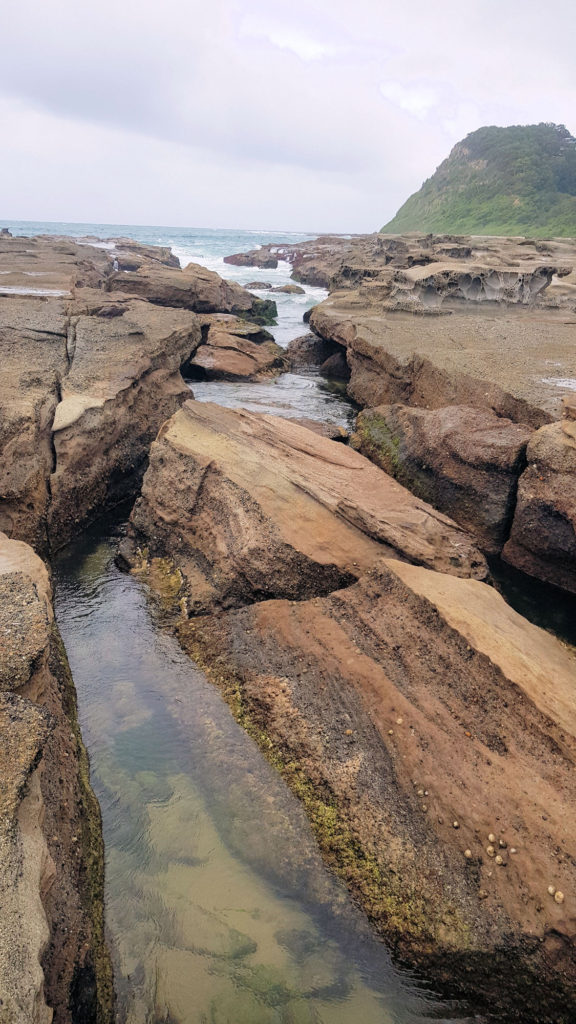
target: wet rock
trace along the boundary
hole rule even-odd
[[[302,366],[319,365],[323,363],[333,355],[338,349],[333,343],[327,342],[313,334],[309,333],[291,341],[286,350],[287,357],[292,368],[297,368]]]
[[[276,286],[272,288],[272,292],[278,293],[291,294],[305,294],[305,289],[297,285],[290,284],[286,284],[281,286]]]
[[[449,406],[436,410],[394,405],[365,410],[359,415],[355,437],[358,449],[420,497],[447,514],[476,537],[484,551],[498,553],[507,539],[514,508],[518,478],[525,466],[526,446],[532,434],[530,429],[490,412],[463,406]]]
[[[288,420],[188,401],[161,431],[151,450],[150,464],[131,520],[137,536],[153,553],[174,556],[186,580],[191,608],[228,606],[273,596],[297,598],[326,592],[353,581],[385,552],[460,575],[484,578],[487,569],[483,558],[467,536],[453,522],[413,496],[362,456],[343,445],[337,445]]]
[[[278,259],[275,255],[271,253],[268,246],[264,246],[259,249],[244,253],[235,254],[224,257],[224,262],[232,265],[250,267],[257,267],[263,269],[276,269],[278,265]]]

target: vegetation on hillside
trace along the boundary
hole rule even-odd
[[[395,233],[413,231],[466,234],[525,235],[535,237],[576,236],[576,141],[562,124],[541,123],[535,126],[484,127],[470,134],[453,148],[449,156],[415,194],[411,196],[382,231]]]

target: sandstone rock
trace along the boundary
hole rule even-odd
[[[201,342],[200,326],[194,314],[184,310],[160,310],[141,299],[127,302],[125,314],[108,322],[100,317],[78,316],[71,323],[74,350],[70,367],[61,384],[61,400],[56,409],[52,426],[54,465],[50,478],[51,500],[47,515],[50,541],[54,548],[62,546],[95,511],[99,512],[135,492],[142,475],[149,447],[161,423],[170,416],[190,394],[180,374],[180,367]]]
[[[576,872],[570,852],[576,841],[576,823],[572,810],[576,762],[575,657],[562,644],[515,613],[491,586],[384,559],[355,585],[331,595],[302,602],[268,601],[182,625],[181,636],[214,660],[215,673],[231,672],[257,727],[279,747],[288,763],[313,781],[316,793],[329,795],[331,833],[316,820],[322,845],[396,952],[447,988],[490,1008],[490,1017],[530,1023],[537,1004],[539,1022],[569,1024],[576,1012],[575,905],[545,897],[549,880],[564,893],[576,891]],[[491,833],[503,841],[501,868],[484,853]],[[334,808],[352,835],[344,849],[338,825]],[[355,861],[354,844],[366,853]]]
[[[271,290],[273,286],[270,282],[264,282],[254,281],[246,284],[244,287],[249,290]]]
[[[327,440],[286,419],[227,409],[209,403],[187,402],[162,429],[151,450],[150,463],[132,519],[137,536],[152,554],[170,554],[184,573],[191,608],[225,607],[273,596],[296,598],[327,592],[354,580],[386,552],[459,575],[486,576],[485,561],[468,538],[453,522],[413,496],[356,452]]]
[[[529,574],[576,594],[576,441],[563,430],[563,423],[556,423],[544,427],[534,434],[527,450],[528,467],[520,478],[517,502],[510,538],[504,548],[503,557],[507,562]]]
[[[108,1024],[114,1019],[111,967],[103,938],[103,853],[98,806],[89,784],[88,766],[76,719],[74,689],[54,621],[49,580],[45,566],[27,545],[0,535],[0,1017],[9,1024],[51,1024],[53,1007],[61,1024],[70,1024],[84,1014]]]
[[[349,380],[350,376],[350,371],[347,363],[345,354],[342,350],[328,357],[320,366],[320,373],[327,378],[342,380]]]
[[[273,322],[276,315],[276,307],[272,301],[255,298],[251,293],[234,282],[225,281],[216,273],[191,262],[183,270],[167,269],[160,267],[151,268],[147,265],[135,272],[115,272],[108,280],[108,290],[126,292],[144,298],[159,305],[183,308],[199,313],[227,312],[265,323]]]
[[[264,246],[262,248],[245,253],[234,254],[224,257],[224,262],[231,265],[251,267],[256,267],[264,269],[276,269],[278,265],[278,259],[270,253],[268,247]]]
[[[202,344],[195,350],[191,359],[184,364],[182,372],[191,380],[231,380],[254,379],[279,373],[286,368],[286,359],[284,351],[275,343],[272,335],[260,327],[235,318],[214,317],[204,325]]]
[[[305,289],[297,285],[287,284],[286,285],[278,286],[272,288],[272,292],[278,293],[293,294],[305,294]]]
[[[341,347],[310,333],[292,340],[287,346],[286,353],[290,366],[294,368],[312,365],[320,365],[337,352],[341,351]]]
[[[292,422],[297,424],[323,437],[333,441],[337,441],[347,443],[349,439],[348,432],[342,427],[330,422],[302,418],[292,419]]]
[[[276,310],[273,303],[264,306],[248,292],[195,265],[182,272],[170,251],[120,239],[93,245],[94,239],[0,237],[0,352],[2,359],[0,442],[0,527],[11,536],[29,541],[39,552],[62,545],[88,520],[137,490],[150,444],[160,426],[190,394],[179,372],[202,342],[201,328],[207,326],[186,305],[227,310],[239,304],[244,318]],[[234,331],[248,342],[265,340],[253,364],[245,352],[246,363],[261,370],[273,368],[280,351],[268,346],[269,336],[251,323],[237,323]],[[113,270],[123,255],[139,264],[135,274]],[[176,309],[161,305],[173,300]],[[130,294],[130,280],[138,294]]]
[[[449,406],[436,410],[394,405],[365,410],[358,416],[356,440],[359,450],[414,493],[447,514],[477,538],[481,547],[487,552],[498,553],[507,539],[515,504],[518,478],[525,466],[525,449],[533,431],[489,412],[462,406]]]

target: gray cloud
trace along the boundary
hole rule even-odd
[[[4,216],[61,218],[67,203],[87,219],[108,219],[124,203],[125,221],[208,224],[207,214],[226,225],[361,230],[376,228],[428,176],[458,138],[482,124],[557,120],[570,124],[576,105],[576,72],[571,50],[576,18],[568,0],[558,0],[548,21],[539,2],[500,1],[387,4],[371,0],[293,0],[289,5],[257,0],[163,0],[102,0],[88,7],[75,0],[20,0],[3,11],[0,89],[5,128],[1,176]]]

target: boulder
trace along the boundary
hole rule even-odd
[[[271,291],[277,293],[292,294],[305,294],[305,289],[297,285],[289,284],[285,284],[285,285],[273,287]]]
[[[433,410],[397,405],[365,410],[358,416],[355,440],[358,449],[415,494],[447,514],[477,538],[480,545],[487,553],[498,553],[507,539],[515,504],[518,478],[526,463],[526,446],[532,434],[530,428],[514,423],[491,412],[464,406],[450,406]]]
[[[295,599],[323,593],[352,582],[386,552],[457,575],[484,578],[487,572],[484,559],[467,536],[453,522],[412,495],[357,452],[319,436],[289,420],[189,401],[163,426],[153,447],[141,494],[131,516],[135,545],[145,546],[152,555],[171,555],[185,576],[190,607],[196,611],[277,596]]]
[[[527,468],[519,479],[517,502],[510,537],[503,550],[504,560],[532,576],[553,584],[572,593],[576,593],[576,439],[564,428],[574,422],[569,415],[565,420],[543,427],[534,434],[527,448]]]
[[[213,271],[191,262],[182,270],[170,269],[159,266],[151,267],[147,264],[135,272],[118,271],[109,277],[107,286],[110,291],[127,292],[159,305],[183,308],[199,313],[227,312],[263,323],[273,323],[276,315],[276,305],[270,300],[260,300],[234,282],[226,281]]]
[[[255,379],[280,373],[287,365],[284,350],[274,342],[273,336],[261,327],[233,317],[225,318],[213,317],[203,328],[203,342],[194,352],[191,359],[185,363],[182,371],[187,378],[193,380],[232,380]]]
[[[240,697],[241,705],[300,793],[308,793],[306,779],[313,785],[312,820],[327,860],[338,869],[395,952],[451,994],[471,997],[476,1011],[490,1019],[533,1024],[536,1005],[539,1024],[569,1024],[576,1015],[576,870],[572,853],[576,843],[576,821],[573,810],[576,759],[575,656],[565,646],[515,613],[492,587],[385,558],[346,590],[304,601],[271,600],[179,625],[180,638]]]
[[[74,688],[54,619],[48,570],[28,545],[0,535],[0,1017],[9,1024],[51,1024],[54,1009],[61,1024],[87,1018],[113,1024],[112,968],[103,938],[103,848],[99,808],[90,787],[87,757],[82,743],[76,716]]]
[[[313,334],[309,333],[293,340],[287,345],[286,354],[292,368],[297,368],[302,366],[319,365],[323,363],[337,352],[342,351],[340,347]]]
[[[262,247],[262,248],[248,252],[234,254],[224,257],[224,263],[232,265],[250,267],[255,267],[263,269],[276,269],[278,265],[278,258],[270,252],[267,246]]]

